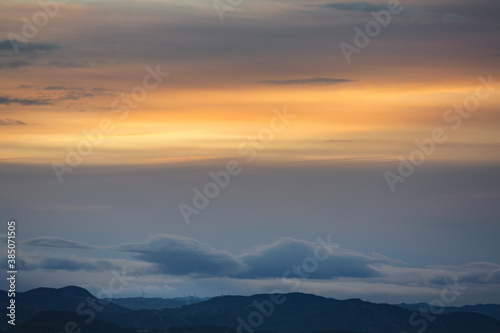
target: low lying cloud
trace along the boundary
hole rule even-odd
[[[230,275],[234,275],[245,269],[245,265],[231,254],[227,252],[217,250],[205,244],[199,242],[194,239],[171,235],[161,235],[153,237],[144,243],[123,244],[115,247],[116,250],[127,252],[135,253],[138,259],[151,263],[157,264],[157,273],[173,275],[192,275],[196,276],[219,275],[225,276]]]
[[[375,253],[366,254],[343,248],[328,241],[324,244],[289,238],[282,238],[271,244],[250,249],[238,255],[216,249],[191,238],[174,235],[165,234],[155,236],[142,243],[131,243],[105,247],[90,245],[57,237],[40,237],[22,241],[23,245],[52,248],[81,249],[99,249],[130,253],[135,259],[133,266],[141,265],[141,270],[133,270],[133,276],[170,276],[170,278],[190,278],[200,280],[213,278],[231,281],[267,281],[280,280],[288,270],[290,278],[299,278],[298,269],[307,275],[306,279],[318,283],[326,283],[331,280],[340,281],[367,281],[371,283],[410,286],[431,286],[438,287],[455,280],[463,284],[488,285],[500,284],[500,264],[477,262],[459,266],[443,266],[437,265],[421,268],[411,267],[403,261]],[[25,265],[27,269],[33,269],[75,271],[105,271],[119,267],[114,258],[99,259],[75,257],[71,259],[47,256]],[[312,270],[310,265],[318,250],[325,260],[316,260]],[[305,261],[309,261],[309,270],[304,270]]]
[[[239,277],[250,278],[280,278],[288,270],[301,266],[306,258],[314,258],[314,253],[316,248],[321,249],[320,245],[315,243],[289,238],[283,238],[272,244],[261,247],[248,252],[238,257],[243,262],[251,268]],[[387,260],[381,258],[366,256],[359,253],[345,250],[338,247],[330,249],[334,252],[325,261],[317,262],[317,267],[308,273],[308,277],[312,279],[328,279],[340,277],[352,277],[365,278],[378,276],[378,272],[369,265],[386,262],[387,264]],[[321,250],[326,253],[325,249]]]
[[[305,259],[314,257],[315,250],[319,245],[315,243],[289,238],[282,238],[272,244],[249,250],[240,255],[233,255],[227,252],[217,250],[196,240],[172,235],[161,235],[153,238],[144,243],[128,244],[120,245],[114,248],[121,251],[136,253],[138,259],[157,265],[157,273],[173,275],[210,276],[228,277],[242,279],[281,278],[286,271],[291,269],[295,266],[301,266]],[[316,269],[307,276],[312,279],[328,279],[341,277],[365,278],[378,276],[379,272],[371,266],[379,264],[393,264],[395,261],[380,255],[366,255],[336,247],[335,253],[320,263]]]

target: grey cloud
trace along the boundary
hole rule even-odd
[[[254,249],[237,256],[216,249],[192,239],[171,235],[160,235],[144,243],[119,245],[114,249],[138,254],[137,258],[157,265],[157,273],[176,275],[209,276],[222,276],[240,279],[279,278],[288,270],[296,266],[301,266],[304,259],[313,257],[317,244],[289,238],[283,238],[272,244]],[[315,279],[328,279],[338,277],[354,277],[361,278],[374,277],[380,274],[369,265],[381,263],[394,263],[390,259],[380,256],[367,256],[354,252],[339,249],[336,253],[320,263],[309,277]]]
[[[250,267],[249,271],[243,273],[240,277],[251,278],[279,278],[286,272],[292,270],[293,267],[301,266],[308,261],[312,272],[308,273],[310,279],[328,279],[338,277],[350,277],[365,278],[378,276],[378,272],[369,265],[373,264],[387,262],[386,258],[376,257],[371,257],[339,248],[341,247],[331,248],[334,254],[330,254],[326,260],[322,261],[315,260],[314,253],[316,248],[321,248],[319,244],[288,238],[283,238],[272,244],[259,248],[243,255],[238,257],[239,259]],[[319,253],[323,256],[327,253],[325,249],[321,249]],[[312,265],[311,262],[316,262],[317,266],[315,269],[311,269]]]
[[[0,119],[0,126],[23,126],[28,125],[24,122],[19,120],[11,119]]]
[[[147,262],[157,264],[158,273],[177,275],[215,275],[224,276],[236,274],[245,268],[243,264],[233,256],[226,252],[217,250],[207,245],[192,239],[179,236],[169,235],[163,235],[152,238],[144,243],[127,244],[119,245],[115,249],[128,252],[136,253],[138,258]]]
[[[85,249],[94,249],[98,247],[86,244],[79,242],[67,240],[63,238],[50,236],[48,237],[41,237],[33,238],[23,241],[23,244],[34,246],[43,247],[62,248]]]
[[[475,262],[461,266],[431,266],[425,269],[417,269],[410,267],[401,267],[405,263],[379,254],[366,254],[342,248],[327,238],[323,238],[328,246],[329,252],[317,242],[311,242],[290,238],[282,238],[273,243],[245,251],[239,256],[215,249],[194,239],[173,235],[159,235],[142,243],[123,244],[105,248],[135,254],[136,258],[148,264],[139,270],[133,272],[134,275],[160,275],[189,276],[193,278],[204,278],[208,277],[255,280],[264,279],[299,278],[300,274],[306,274],[306,278],[313,280],[329,280],[339,278],[348,278],[393,283],[399,283],[402,277],[411,277],[417,280],[429,278],[428,282],[432,285],[447,285],[456,281],[463,284],[500,284],[500,265],[486,262]],[[23,263],[27,270],[40,269],[74,271],[102,271],[118,268],[111,259],[96,260],[89,258],[52,258],[48,257],[31,264]],[[98,247],[55,237],[40,237],[24,241],[23,245],[80,249],[93,249]]]
[[[329,85],[336,84],[340,83],[353,82],[353,80],[345,79],[327,78],[318,77],[314,78],[295,79],[283,80],[278,80],[280,79],[272,80],[268,80],[260,81],[259,83],[271,84],[278,85]]]
[[[50,100],[46,99],[32,99],[16,98],[12,98],[5,96],[0,96],[0,104],[7,105],[14,104],[18,104],[27,106],[36,105],[45,105],[52,104]]]

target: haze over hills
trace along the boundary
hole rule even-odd
[[[400,306],[367,302],[357,299],[339,300],[308,294],[297,293],[281,294],[263,294],[248,296],[220,296],[196,303],[175,308],[131,310],[104,300],[99,300],[86,290],[78,287],[66,287],[61,289],[41,288],[18,294],[16,298],[17,310],[17,325],[11,332],[33,332],[34,327],[48,332],[61,324],[61,318],[67,318],[95,332],[113,331],[121,326],[123,332],[130,332],[125,328],[166,330],[172,332],[176,326],[179,333],[197,331],[195,327],[210,326],[213,332],[230,332],[228,329],[252,332],[262,331],[283,332],[344,331],[376,333],[399,333],[403,331],[413,333],[422,328],[431,333],[500,333],[500,320],[482,314],[458,312],[435,315],[433,321],[425,320],[425,316]],[[6,307],[8,300],[6,293],[2,291],[0,298],[1,305]],[[8,329],[7,323],[2,323],[2,329]],[[59,331],[63,331],[64,327],[60,326]]]

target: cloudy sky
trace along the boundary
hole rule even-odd
[[[355,297],[378,302],[431,302],[449,282],[468,286],[452,305],[497,302],[500,296],[500,136],[500,85],[499,2],[491,0],[400,1],[346,2],[330,0],[214,0],[140,0],[9,1],[0,2],[0,220],[17,219],[19,289],[79,285],[99,294],[118,271],[127,275],[127,287],[114,297],[142,296],[141,288],[151,296],[250,294],[277,290],[309,292],[342,299]]]

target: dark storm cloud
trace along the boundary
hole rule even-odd
[[[50,236],[48,237],[39,237],[33,238],[23,241],[23,244],[33,246],[43,247],[62,248],[85,249],[94,249],[98,247],[86,244],[79,242],[67,240],[63,238]]]
[[[175,275],[205,275],[224,276],[236,274],[245,268],[241,262],[229,253],[223,251],[219,251],[205,244],[199,242],[193,239],[172,235],[163,235],[152,238],[145,243],[125,244],[117,246],[116,249],[122,251],[136,253],[138,258],[147,262],[156,264],[159,273]]]
[[[23,126],[28,125],[24,122],[19,120],[11,119],[0,119],[0,126]]]
[[[45,99],[32,99],[16,98],[12,98],[5,96],[0,96],[0,105],[3,104],[3,105],[18,104],[27,106],[38,105],[45,105],[52,104],[51,100]]]
[[[292,79],[284,80],[277,79],[275,80],[268,80],[260,81],[259,83],[271,84],[276,85],[329,85],[348,82],[352,82],[354,81],[349,79],[345,79],[327,78],[318,77],[316,78]]]

